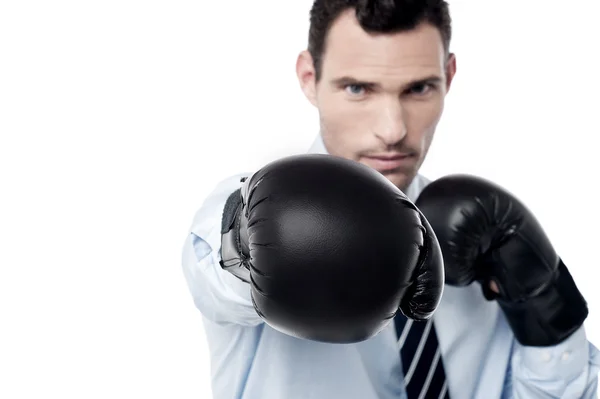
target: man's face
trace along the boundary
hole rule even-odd
[[[354,11],[350,10],[339,17],[330,29],[323,58],[321,79],[316,83],[312,58],[307,51],[300,54],[297,65],[297,72],[304,92],[319,112],[321,132],[326,149],[329,153],[366,164],[383,174],[400,189],[405,190],[417,173],[425,158],[444,107],[444,100],[456,68],[454,56],[446,54],[440,33],[434,26],[423,24],[411,31],[391,34],[368,34],[360,26],[354,16]]]

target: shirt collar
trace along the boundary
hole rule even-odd
[[[322,139],[322,135],[318,134],[308,151],[308,153],[324,154],[328,154]]]

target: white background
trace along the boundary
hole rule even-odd
[[[276,157],[307,149],[318,131],[317,115],[299,90],[294,71],[296,55],[306,44],[310,0],[216,1],[6,1],[0,4],[0,390],[1,398],[210,398],[209,361],[199,313],[195,309],[181,273],[180,250],[194,213],[217,181],[233,173],[251,170]],[[591,342],[600,343],[600,296],[595,277],[598,264],[598,149],[599,63],[597,41],[600,36],[597,0],[545,1],[451,0],[458,70],[443,119],[423,172],[432,178],[455,172],[475,173],[495,180],[521,197],[537,215],[589,301],[591,314],[586,324]]]

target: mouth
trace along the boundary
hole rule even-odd
[[[365,163],[380,172],[389,172],[394,170],[399,169],[411,163],[414,159],[414,155],[406,153],[395,153],[393,154],[380,154],[368,156],[364,156]]]

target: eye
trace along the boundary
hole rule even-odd
[[[412,94],[419,95],[419,96],[427,94],[434,88],[431,84],[426,83],[422,83],[414,86],[409,89],[409,93]]]
[[[366,90],[364,86],[357,84],[350,84],[345,87],[346,92],[352,95],[359,95],[364,94],[364,93]]]

